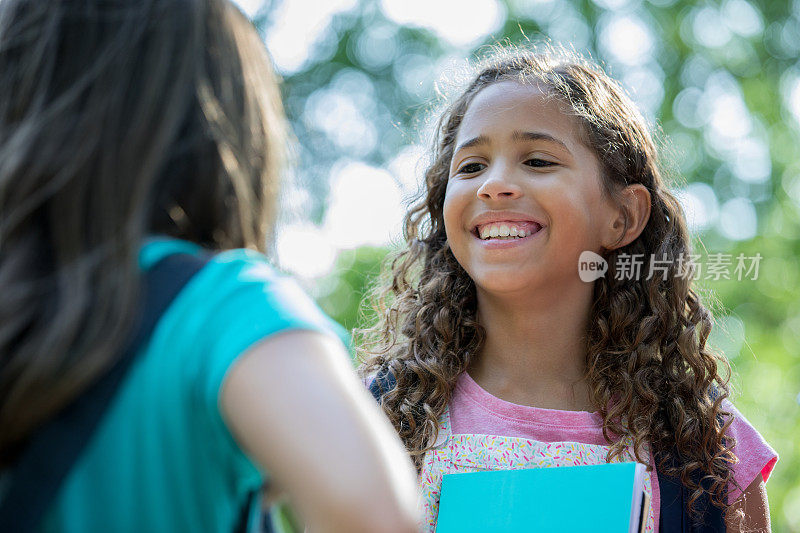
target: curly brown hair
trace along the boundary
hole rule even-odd
[[[652,449],[660,473],[678,477],[690,491],[690,509],[706,491],[715,505],[727,508],[726,491],[732,480],[733,440],[724,436],[731,419],[721,403],[729,396],[730,365],[722,354],[715,353],[706,345],[712,326],[711,314],[692,287],[693,267],[680,261],[691,253],[691,242],[681,205],[665,187],[656,146],[648,124],[622,88],[598,66],[577,54],[551,48],[544,51],[506,49],[493,52],[461,95],[450,104],[437,123],[431,163],[425,174],[425,188],[404,219],[405,246],[389,260],[382,280],[374,290],[373,305],[380,319],[373,327],[360,332],[361,373],[366,376],[392,372],[397,385],[382,398],[382,408],[398,432],[419,469],[424,455],[437,439],[439,418],[447,410],[457,379],[480,352],[486,334],[477,317],[476,286],[456,260],[447,243],[443,217],[443,206],[457,131],[470,104],[479,91],[502,80],[534,85],[566,103],[582,125],[583,142],[595,152],[601,164],[604,191],[614,199],[627,184],[642,184],[651,195],[651,214],[642,232],[634,241],[604,255],[612,269],[619,254],[637,254],[669,261],[667,275],[632,280],[609,274],[595,281],[587,343],[586,377],[592,402],[602,416],[604,436],[610,445],[608,460],[621,456],[631,441],[637,461],[647,464],[645,445]]]

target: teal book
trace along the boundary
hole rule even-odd
[[[642,531],[649,512],[649,500],[644,491],[645,466],[637,463],[620,463],[447,474],[443,475],[436,533],[483,533],[554,532],[633,533]]]

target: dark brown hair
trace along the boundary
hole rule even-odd
[[[151,233],[186,239],[212,249],[243,247],[265,249],[285,142],[285,122],[276,81],[265,48],[251,23],[228,0],[5,0],[0,3],[0,293],[0,465],[9,464],[32,431],[81,393],[105,369],[110,368],[129,333],[137,306],[140,280],[137,255],[144,238]]]
[[[605,254],[610,266],[619,254],[637,254],[671,260],[668,275],[642,279],[618,279],[611,274],[596,280],[587,341],[587,378],[593,403],[603,417],[605,438],[611,444],[608,460],[620,456],[631,442],[638,462],[649,463],[643,447],[650,446],[663,473],[679,476],[692,492],[690,506],[707,490],[716,506],[725,507],[727,483],[732,482],[733,441],[722,437],[731,420],[720,404],[729,395],[730,368],[723,355],[712,353],[706,345],[711,328],[711,316],[692,287],[691,270],[680,271],[679,257],[688,257],[691,244],[682,208],[663,183],[656,146],[647,123],[623,90],[596,65],[572,53],[551,48],[540,52],[513,49],[499,50],[484,62],[466,90],[451,103],[438,121],[432,161],[425,174],[425,190],[407,214],[404,224],[405,247],[390,260],[390,271],[375,292],[379,323],[363,333],[361,352],[365,376],[391,370],[398,385],[383,398],[382,406],[420,469],[423,455],[437,439],[438,420],[449,404],[456,381],[481,350],[485,333],[476,316],[476,287],[447,246],[443,216],[443,206],[457,131],[476,93],[495,82],[508,81],[534,85],[562,101],[582,125],[584,141],[600,159],[605,192],[614,199],[627,184],[643,184],[651,195],[651,215],[642,233],[629,244]],[[665,460],[679,454],[676,468]]]

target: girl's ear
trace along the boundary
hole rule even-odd
[[[611,250],[620,248],[630,243],[640,235],[647,223],[650,215],[651,197],[647,188],[640,184],[633,184],[625,187],[618,195],[618,217],[613,220],[610,231],[612,244],[605,248]]]

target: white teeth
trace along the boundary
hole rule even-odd
[[[484,240],[491,238],[499,238],[503,239],[518,238],[523,238],[533,233],[534,232],[529,232],[514,225],[502,224],[492,224],[482,226],[478,231],[479,237]]]

